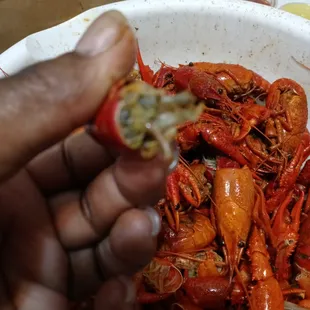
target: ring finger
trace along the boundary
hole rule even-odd
[[[132,275],[143,267],[150,261],[154,254],[156,249],[156,237],[160,227],[159,219],[152,208],[148,208],[144,210],[131,209],[122,214],[118,219],[112,229],[110,235],[97,244],[95,247],[72,252],[69,253],[72,273],[72,277],[70,283],[71,291],[71,295],[74,299],[89,295],[96,292],[102,281],[120,275]]]

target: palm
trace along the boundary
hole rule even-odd
[[[0,295],[1,309],[19,309],[23,310],[44,309],[67,309],[66,299],[68,272],[68,260],[65,252],[57,238],[48,209],[47,201],[27,172],[24,170],[0,187],[0,211],[2,240],[1,247],[1,280]]]

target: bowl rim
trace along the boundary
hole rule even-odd
[[[268,24],[277,29],[281,29],[282,26],[290,29],[290,33],[297,36],[302,33],[309,35],[309,45],[310,43],[310,21],[304,18],[282,10],[277,8],[243,0],[153,0],[128,0],[107,4],[89,9],[55,26],[33,33],[11,46],[0,55],[0,67],[9,73],[12,71],[18,71],[22,65],[21,60],[23,57],[31,62],[31,56],[27,49],[26,43],[29,38],[36,38],[52,31],[56,32],[89,16],[91,16],[92,21],[104,12],[110,10],[118,10],[129,17],[134,15],[145,14],[149,11],[156,12],[165,12],[167,7],[174,10],[189,10],[198,12],[202,6],[208,7],[215,10],[220,7],[223,12],[234,14],[244,14],[245,18],[250,18],[255,22],[261,23],[263,19],[265,24]],[[84,30],[84,32],[91,23],[87,24]],[[255,9],[255,14],[251,13]]]

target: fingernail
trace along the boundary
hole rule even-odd
[[[169,174],[173,172],[177,166],[179,161],[179,153],[178,148],[175,148],[173,155],[173,158],[168,168],[168,172]]]
[[[158,213],[157,212],[154,208],[150,207],[146,207],[145,210],[146,213],[150,220],[152,224],[152,236],[157,236],[160,231],[161,227],[161,220]]]
[[[125,300],[124,298],[125,303],[131,304],[135,303],[136,299],[136,288],[132,280],[129,278],[125,276],[122,275],[118,277],[119,281],[126,287],[126,291]]]
[[[119,12],[114,10],[105,13],[98,18],[94,22],[87,30],[76,46],[76,52],[88,56],[94,56],[100,53],[104,52],[109,49],[117,43],[123,37],[125,33],[128,29],[128,23],[125,17]]]

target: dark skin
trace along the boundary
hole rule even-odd
[[[114,151],[97,143],[84,131],[70,136],[71,131],[91,120],[113,83],[129,73],[135,61],[136,46],[134,34],[122,14],[113,11],[99,17],[79,42],[74,52],[29,68],[14,76],[0,82],[1,101],[0,106],[0,137],[2,144],[0,154],[0,230],[1,234],[0,289],[0,309],[37,310],[69,309],[68,298],[81,299],[95,293],[94,309],[134,309],[135,291],[130,277],[150,261],[156,249],[156,236],[160,228],[159,218],[150,207],[162,196],[169,164],[159,157],[146,162],[135,156],[116,155]]]

